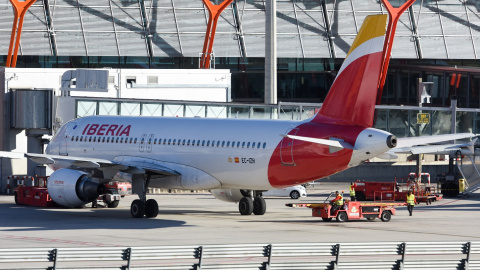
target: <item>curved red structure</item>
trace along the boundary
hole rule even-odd
[[[14,10],[14,19],[11,36],[7,59],[6,67],[16,67],[16,63],[17,59],[18,51],[23,24],[24,19],[26,12],[30,6],[34,4],[37,0],[26,0],[23,2],[16,0],[10,0]],[[12,54],[13,51],[13,56]]]
[[[210,62],[211,56],[217,23],[221,13],[225,8],[233,2],[233,0],[226,0],[220,4],[216,5],[212,4],[209,0],[202,0],[204,4],[207,8],[209,13],[209,17],[208,22],[201,59],[200,67],[206,69],[210,68]]]
[[[382,2],[386,8],[389,14],[389,21],[387,27],[383,53],[382,58],[381,76],[378,82],[378,89],[376,105],[380,104],[386,77],[387,75],[388,67],[391,55],[391,51],[393,46],[394,35],[396,28],[398,22],[402,13],[412,5],[416,0],[409,0],[399,7],[395,8],[386,0],[382,0]]]

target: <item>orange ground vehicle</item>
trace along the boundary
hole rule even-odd
[[[344,204],[340,208],[333,212],[331,211],[332,205],[328,202],[329,196],[324,203],[312,203],[296,204],[290,203],[285,205],[289,207],[306,207],[312,209],[312,216],[321,217],[325,221],[331,221],[334,217],[338,222],[342,222],[352,220],[359,220],[363,218],[370,220],[374,220],[378,218],[385,222],[390,221],[392,215],[395,215],[395,206],[402,206],[406,205],[405,203],[383,202],[362,202],[345,200]]]

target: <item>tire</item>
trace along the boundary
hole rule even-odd
[[[107,207],[110,208],[114,208],[118,207],[120,201],[118,200],[119,201],[114,201],[110,203],[107,203]]]
[[[93,208],[97,208],[98,207],[98,203],[97,200],[95,200],[91,203],[91,207]]]
[[[243,197],[239,202],[239,211],[241,215],[250,215],[253,213],[253,209],[254,207],[252,198],[248,197]]]
[[[387,222],[391,220],[391,212],[389,211],[383,211],[381,215],[381,219],[383,222]]]
[[[326,222],[329,222],[333,219],[331,218],[322,218],[322,220]]]
[[[132,217],[137,218],[141,218],[144,216],[145,212],[145,206],[141,200],[137,199],[133,201],[131,205],[131,209],[130,209]]]
[[[265,199],[261,196],[256,196],[253,202],[253,214],[258,215],[264,215],[266,211],[266,204]]]
[[[340,212],[338,212],[336,219],[339,222],[344,222],[348,220],[348,216],[347,216],[346,212],[342,211]]]
[[[14,198],[15,204],[19,205],[18,196],[18,192],[14,192]]]
[[[291,199],[298,199],[300,198],[300,194],[297,190],[293,190],[290,194]]]
[[[145,216],[148,218],[153,218],[157,216],[159,211],[158,208],[158,204],[155,199],[150,199],[146,201],[145,208]]]
[[[107,207],[110,208],[114,208],[118,207],[120,201],[118,200],[119,201],[115,201],[108,203],[107,202]],[[109,189],[107,192],[107,194],[117,194],[118,196],[118,191],[114,189]]]

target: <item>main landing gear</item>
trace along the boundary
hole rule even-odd
[[[239,202],[239,211],[241,215],[251,215],[252,213],[256,215],[262,215],[265,213],[266,209],[266,203],[263,197],[262,196],[261,192],[258,193],[253,191],[242,191],[242,195],[244,195],[244,196]]]
[[[158,203],[153,199],[146,200],[146,192],[147,192],[151,176],[150,174],[145,174],[147,175],[141,177],[144,179],[133,179],[133,186],[134,192],[138,194],[139,198],[133,201],[131,205],[131,209],[130,209],[132,217],[137,218],[141,218],[145,216],[148,218],[155,218],[158,214]],[[139,189],[140,193],[136,190]]]

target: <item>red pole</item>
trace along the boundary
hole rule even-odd
[[[20,2],[17,0],[10,0],[11,3],[14,9],[14,19],[11,36],[7,59],[6,67],[16,67],[16,64],[21,34],[23,26],[24,17],[29,7],[34,4],[36,0],[25,0],[24,2]],[[16,33],[16,39],[14,38]],[[14,57],[12,61],[12,56]],[[12,53],[13,50],[13,54]]]
[[[396,27],[402,13],[412,5],[416,0],[409,0],[401,6],[397,8],[392,7],[388,0],[382,0],[382,2],[386,8],[389,14],[389,22],[387,26],[387,30],[384,43],[384,48],[382,58],[382,64],[380,76],[378,84],[378,90],[376,105],[380,104],[384,85],[387,74],[389,62],[390,60],[394,37],[393,33],[395,33]]]
[[[208,0],[202,0],[204,4],[207,8],[209,12],[208,24],[206,33],[204,43],[201,60],[200,67],[206,69],[210,68],[210,57],[213,50],[213,44],[215,36],[216,28],[218,20],[222,11],[229,5],[234,1],[232,0],[226,0],[218,5],[214,5]]]

